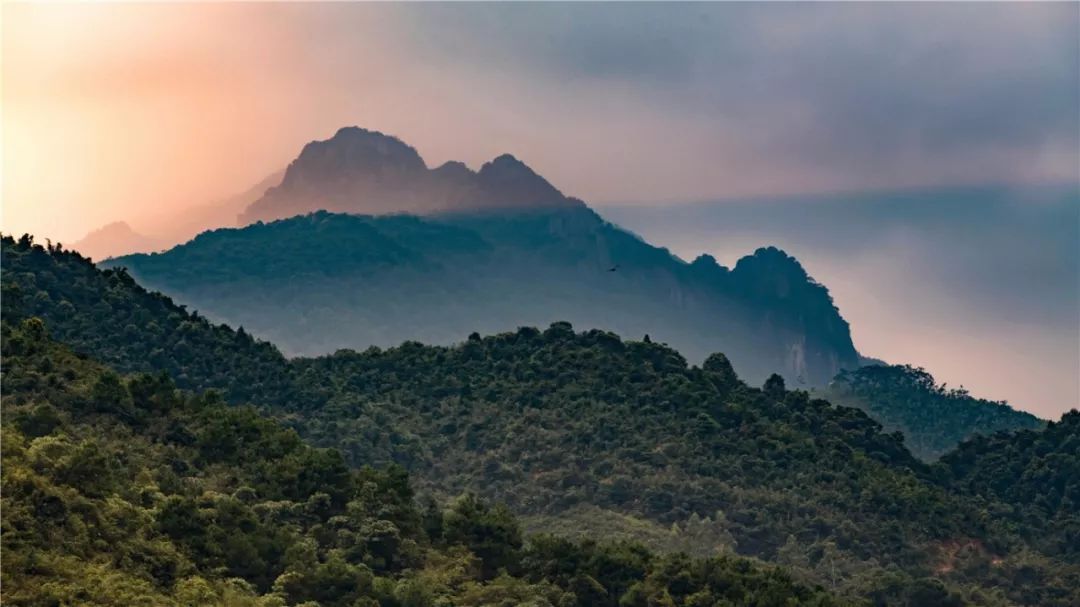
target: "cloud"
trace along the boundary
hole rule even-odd
[[[399,7],[398,14],[417,57],[446,67],[482,65],[505,78],[540,79],[549,96],[628,93],[652,115],[681,115],[718,138],[712,149],[722,158],[737,153],[791,172],[815,171],[837,188],[1010,180],[1075,179],[1080,147],[1080,4],[775,4],[749,5],[718,4],[571,4]]]
[[[1078,181],[1080,4],[812,3],[584,3],[388,4],[371,3],[71,5],[45,3],[5,7],[3,62],[5,230],[45,232],[68,240],[118,218],[138,223],[162,206],[193,206],[241,190],[285,165],[310,140],[328,137],[343,125],[356,124],[396,134],[416,147],[432,165],[455,158],[476,166],[503,152],[515,153],[565,191],[594,203],[621,201],[659,202],[948,184]]]

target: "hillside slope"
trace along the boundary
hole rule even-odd
[[[932,460],[953,449],[959,444],[977,434],[990,435],[1000,431],[1042,429],[1044,422],[1031,414],[1013,409],[1006,404],[975,398],[961,389],[948,389],[937,384],[932,376],[925,370],[909,366],[873,364],[839,374],[823,395],[833,402],[861,409],[882,424],[886,430],[903,432],[908,449],[923,459]]]
[[[159,293],[146,291],[123,271],[100,270],[77,252],[41,247],[26,235],[17,241],[5,235],[0,242],[3,267],[2,280],[3,318],[14,322],[36,316],[45,320],[55,338],[123,372],[166,371],[183,389],[216,389],[224,391],[232,401],[246,401],[265,394],[287,397],[286,360],[273,345],[257,341],[241,329],[237,331],[222,325],[215,325]]]
[[[1080,571],[1032,548],[1035,532],[1060,539],[1057,529],[1002,523],[984,509],[987,503],[938,482],[937,472],[910,455],[898,434],[886,434],[862,412],[810,399],[805,391],[787,391],[776,377],[759,390],[740,383],[721,354],[709,358],[703,367],[691,367],[672,349],[650,342],[625,342],[605,331],[575,332],[563,322],[544,330],[527,329],[485,338],[475,336],[459,347],[435,348],[415,344],[294,361],[305,390],[326,395],[325,405],[288,416],[312,441],[340,446],[350,459],[400,463],[413,471],[420,488],[442,495],[471,489],[505,503],[528,518],[530,527],[645,537],[658,546],[703,553],[722,549],[786,564],[822,584],[859,596],[878,586],[882,568],[903,572],[905,586],[938,577],[959,588],[981,588],[1022,604],[1068,604],[1078,598],[1069,587]],[[1038,583],[1026,584],[1020,579],[1037,570]]]

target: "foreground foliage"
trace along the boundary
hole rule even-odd
[[[193,395],[178,391],[166,375],[120,376],[47,340],[42,321],[30,318],[15,329],[3,324],[3,581],[5,605],[301,605],[346,606],[521,605],[550,606],[743,605],[774,606],[840,604],[822,590],[798,583],[778,570],[729,556],[694,560],[681,556],[657,557],[636,544],[576,544],[547,536],[525,541],[510,511],[466,494],[442,507],[416,504],[405,472],[400,467],[349,469],[337,451],[308,448],[296,434],[246,408],[229,408],[213,393]]]

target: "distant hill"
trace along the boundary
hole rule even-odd
[[[117,221],[106,225],[89,233],[71,246],[86,256],[99,261],[116,256],[139,252],[152,252],[166,247],[165,243],[155,238],[138,233],[125,222]]]
[[[522,162],[509,154],[501,155],[474,171],[459,162],[449,162],[430,170],[416,150],[395,137],[356,127],[341,128],[331,139],[308,143],[288,168],[281,183],[251,204],[241,216],[241,224],[285,218],[320,210],[364,214],[401,213],[425,214],[453,210],[505,208],[570,207],[582,204],[567,197]]]
[[[773,248],[761,249],[729,270],[705,255],[689,264],[610,224],[582,204],[559,208],[460,212],[419,218],[410,216],[358,216],[321,212],[274,222],[206,233],[163,254],[128,256],[108,261],[103,267],[126,267],[139,282],[164,292],[216,320],[240,326],[294,354],[318,355],[346,347],[393,346],[410,339],[439,345],[459,342],[472,332],[490,333],[566,320],[582,328],[600,328],[670,344],[695,362],[717,351],[727,352],[739,373],[757,383],[776,371],[794,385],[824,385],[843,368],[854,368],[859,362],[848,328],[825,289],[811,279],[796,260]]]
[[[836,403],[861,409],[884,425],[886,430],[903,432],[908,448],[918,456],[928,460],[936,458],[977,434],[990,435],[1000,431],[1042,428],[1045,422],[1031,414],[1013,409],[1006,404],[974,398],[964,390],[951,390],[937,384],[932,376],[923,369],[900,365],[869,364],[858,369],[841,372],[823,395]]]
[[[110,257],[163,250],[188,241],[201,232],[222,227],[238,225],[239,216],[250,203],[263,195],[267,189],[281,182],[284,171],[277,171],[244,192],[207,203],[164,214],[156,220],[140,226],[139,232],[123,221],[113,222],[91,232],[75,243],[71,248],[90,258],[100,261]]]

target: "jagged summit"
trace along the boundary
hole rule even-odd
[[[798,260],[778,248],[769,246],[757,249],[752,255],[741,258],[736,264],[733,270],[733,275],[752,277],[752,290],[763,296],[782,298],[791,296],[794,289],[812,289],[819,286],[807,273]]]
[[[449,176],[450,175],[476,177],[476,172],[469,168],[463,162],[450,160],[446,162],[438,167],[432,170],[432,172]]]
[[[560,191],[520,160],[509,154],[503,154],[482,166],[478,174],[478,179],[482,190],[491,204],[498,204],[502,202],[522,204],[540,204],[565,201],[565,197]]]
[[[480,172],[482,173],[495,171],[496,172],[514,171],[525,172],[535,175],[530,168],[510,153],[504,153],[483,165]]]
[[[365,214],[405,213],[422,214],[451,211],[497,208],[522,208],[578,205],[520,160],[509,154],[501,155],[474,171],[461,162],[451,161],[431,170],[415,149],[396,137],[377,131],[352,126],[339,129],[330,139],[308,143],[288,168],[282,182],[248,207],[240,218],[241,224],[283,218],[319,210]]]

